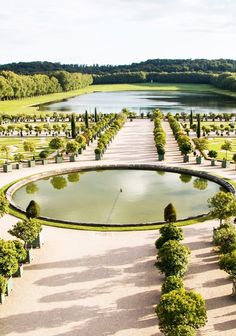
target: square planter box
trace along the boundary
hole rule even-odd
[[[5,173],[10,172],[12,172],[12,165],[10,164],[3,164],[3,170]]]
[[[101,160],[101,154],[95,154],[95,160]]]
[[[2,294],[1,292],[0,297],[0,302],[2,305],[5,301],[5,294]]]
[[[46,159],[42,159],[42,165],[47,165],[48,164],[48,160]]]
[[[160,161],[164,161],[164,154],[158,154],[158,160]]]
[[[40,233],[38,237],[31,243],[31,246],[34,248],[41,248],[41,247],[43,243],[43,241],[41,233]]]
[[[23,273],[23,265],[19,265],[18,269],[14,275],[13,273],[13,277],[22,277]]]
[[[33,259],[32,249],[30,245],[30,249],[29,247],[28,249],[29,243],[27,247],[28,248],[26,252],[27,252],[27,255],[25,260],[24,263],[31,263],[31,262]]]
[[[29,160],[28,163],[28,167],[35,167],[36,163],[35,160]]]
[[[9,279],[8,277],[6,291],[6,295],[9,296],[11,291],[12,291],[13,285],[13,280],[11,276]]]
[[[223,159],[221,166],[223,168],[229,168],[230,166],[230,161],[224,160]]]
[[[216,160],[215,159],[211,159],[211,166],[216,166]]]
[[[74,155],[73,155],[69,156],[70,163],[71,162],[76,162],[76,156]]]
[[[183,162],[189,162],[189,155],[184,155],[183,160]]]
[[[23,168],[23,164],[21,163],[16,163],[16,169],[22,169]]]
[[[196,157],[196,163],[199,164],[203,164],[204,162],[204,157],[200,156]]]
[[[63,157],[61,156],[56,156],[55,158],[55,162],[58,163],[63,163]]]

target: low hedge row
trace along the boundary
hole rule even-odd
[[[162,127],[161,120],[162,122],[163,117],[162,113],[158,110],[155,110],[153,113],[154,129],[153,134],[154,132],[154,139],[157,151],[157,152],[159,155],[163,155],[165,154],[166,136],[166,135]]]
[[[182,153],[182,154],[186,155],[192,152],[193,150],[193,149],[190,137],[184,133],[180,126],[179,122],[176,120],[174,116],[170,115],[169,114],[168,119],[169,123],[175,138],[178,144],[179,148]]]

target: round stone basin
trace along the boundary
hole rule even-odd
[[[164,208],[171,202],[175,207],[177,212],[177,220],[200,215],[208,212],[207,199],[211,197],[221,188],[218,184],[206,179],[188,175],[169,172],[146,170],[124,169],[107,169],[105,170],[81,171],[47,177],[24,185],[14,192],[12,197],[15,204],[25,210],[31,199],[36,201],[40,205],[41,211],[41,216],[72,222],[83,223],[105,224],[107,225],[122,224],[120,225],[151,223],[163,221]]]

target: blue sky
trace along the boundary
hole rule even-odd
[[[231,58],[236,59],[236,49],[235,45],[236,35],[236,0],[230,0],[93,0],[8,0],[1,3],[0,18],[0,63],[40,60],[55,61],[64,63],[93,64],[125,64],[153,58]]]

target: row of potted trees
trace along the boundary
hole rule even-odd
[[[127,118],[126,114],[124,113],[120,113],[116,115],[114,119],[110,125],[105,131],[105,132],[100,134],[97,141],[97,147],[94,152],[95,152],[95,160],[101,160],[102,157],[111,141],[115,138],[114,137],[117,133],[123,126]]]
[[[13,283],[12,277],[21,277],[23,273],[23,263],[30,263],[32,259],[32,247],[41,247],[40,231],[42,230],[40,222],[36,218],[39,214],[39,206],[33,201],[31,201],[28,206],[26,210],[26,219],[23,220],[16,223],[8,232],[12,235],[18,239],[12,240],[0,240],[0,301],[2,304],[5,300],[5,296],[10,294],[12,289]]]
[[[180,241],[184,239],[182,229],[170,222],[170,223],[163,226],[160,230],[161,236],[156,240],[155,244],[158,252],[157,257],[156,267],[165,275],[165,279],[161,289],[161,296],[160,301],[156,308],[156,313],[159,320],[159,326],[164,335],[169,336],[177,335],[182,336],[182,335],[195,336],[198,329],[206,324],[207,320],[206,306],[204,300],[201,295],[195,292],[184,289],[183,277],[187,270],[188,263],[190,252],[189,248],[181,244]]]
[[[193,150],[193,149],[190,137],[183,132],[178,121],[177,122],[176,118],[171,115],[169,115],[168,118],[169,123],[175,138],[178,144],[179,148],[181,152],[184,156],[183,160],[185,161],[183,162],[189,162],[189,155]]]
[[[164,160],[165,151],[166,139],[166,135],[162,127],[162,121],[163,117],[162,113],[158,110],[156,110],[153,112],[154,130],[154,139],[158,155],[159,162]]]

